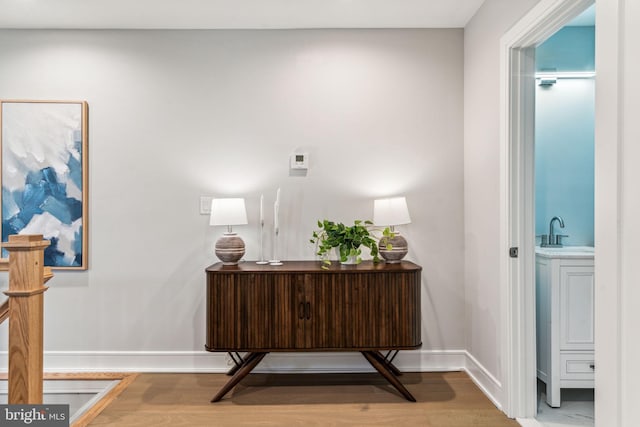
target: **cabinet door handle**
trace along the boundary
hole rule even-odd
[[[310,319],[311,315],[310,307],[310,303],[308,301],[306,304],[306,318],[309,319]]]
[[[595,370],[595,364],[590,364],[589,367],[593,370]]]
[[[304,302],[300,302],[299,307],[299,319],[303,319],[305,314]]]

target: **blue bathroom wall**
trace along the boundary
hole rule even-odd
[[[555,232],[570,236],[563,241],[568,245],[594,245],[594,134],[595,80],[584,79],[559,79],[553,86],[536,86],[535,165],[536,235],[548,234],[550,218],[560,215],[564,220],[565,228],[561,229],[556,225]],[[565,27],[536,49],[536,65],[539,70],[555,68],[559,71],[594,71],[594,27]]]
[[[548,39],[541,45],[536,48],[536,70],[541,71],[552,69],[560,71],[595,71],[595,26],[580,26],[578,27],[564,27]]]

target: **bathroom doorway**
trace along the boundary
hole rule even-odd
[[[536,85],[535,90],[534,170],[535,198],[534,209],[536,242],[535,246],[536,362],[537,420],[544,426],[594,426],[594,420],[594,198],[595,43],[595,6],[594,4],[535,48]]]
[[[535,309],[536,291],[535,281],[536,257],[535,251],[536,241],[534,179],[535,157],[534,153],[536,76],[535,49],[593,4],[595,0],[541,0],[501,38],[501,158],[500,183],[501,213],[500,256],[501,311],[501,333],[504,344],[502,351],[504,387],[504,410],[510,416],[519,419],[522,425],[533,426],[541,425],[535,418],[537,411],[536,315]]]

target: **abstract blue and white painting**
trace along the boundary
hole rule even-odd
[[[1,143],[2,162],[1,166],[2,242],[7,241],[10,234],[40,234],[52,243],[45,251],[45,265],[58,268],[87,269],[87,231],[86,227],[87,211],[87,160],[86,156],[87,138],[87,103],[83,102],[1,101]]]

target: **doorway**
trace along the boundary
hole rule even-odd
[[[535,233],[537,237],[535,252],[537,393],[537,419],[543,426],[594,426],[594,346],[594,275],[594,173],[595,63],[595,4],[538,46],[535,51],[536,76],[535,95],[535,175]]]
[[[504,385],[506,392],[504,398],[504,409],[510,417],[531,419],[536,415],[537,402],[535,289],[535,229],[534,200],[535,48],[593,4],[595,0],[542,0],[501,39],[501,96],[501,215],[501,253],[505,254],[500,263],[503,348],[502,352]]]

